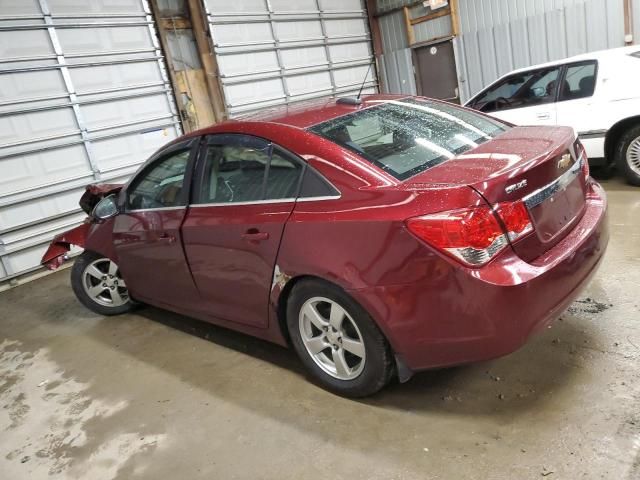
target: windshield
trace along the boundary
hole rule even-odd
[[[378,105],[365,109],[313,126],[310,131],[354,152],[400,180],[406,179],[467,151],[495,137],[509,128],[503,123],[446,103],[411,98],[398,100],[384,100]]]

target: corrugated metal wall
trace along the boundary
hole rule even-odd
[[[354,93],[358,91],[373,60],[366,8],[362,0],[234,0],[205,0],[213,44],[217,59],[228,112],[231,117],[260,108],[334,94]],[[376,73],[373,67],[364,92],[374,92],[376,87]]]
[[[103,0],[96,2],[61,0],[0,0],[0,280],[37,268],[47,244],[54,235],[81,222],[85,215],[79,211],[78,202],[85,185],[98,181],[120,181],[126,178],[157,148],[179,134],[180,129],[159,49],[153,34],[153,22],[144,0]]]
[[[379,0],[377,6],[384,53],[380,59],[380,73],[382,77],[383,91],[387,93],[417,94],[412,59],[412,53],[407,40],[407,34],[403,10],[388,12],[397,7],[409,6],[410,18],[416,18],[426,15],[431,12],[421,4],[415,5],[415,0]],[[446,37],[452,35],[451,18],[447,15],[414,25],[413,30],[416,43],[426,42],[436,38]]]
[[[459,0],[461,35],[457,42],[457,53],[460,69],[458,73],[464,101],[496,79],[512,70],[591,51],[624,46],[624,13],[622,0]],[[636,44],[640,38],[640,0],[634,0]]]
[[[378,17],[384,52],[380,57],[380,74],[382,78],[383,92],[388,93],[416,94],[415,78],[413,72],[411,52],[408,45],[403,13],[401,10]]]

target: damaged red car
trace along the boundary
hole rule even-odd
[[[490,359],[513,352],[563,311],[582,290],[599,266],[608,242],[605,193],[589,175],[586,154],[572,129],[560,127],[516,127],[463,108],[426,98],[376,95],[303,104],[225,123],[181,137],[154,154],[126,185],[91,185],[80,202],[89,215],[85,224],[56,238],[42,261],[53,269],[63,261],[71,243],[85,249],[72,266],[72,286],[79,300],[91,310],[106,315],[125,313],[138,303],[157,306],[294,348],[304,364],[323,386],[346,396],[366,396],[379,390],[395,377],[405,381],[416,371]]]

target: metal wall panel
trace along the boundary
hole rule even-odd
[[[407,36],[404,19],[403,12],[401,11],[379,17],[379,21],[384,53],[390,53],[396,50],[400,50],[408,47]]]
[[[54,235],[81,222],[85,215],[79,211],[78,200],[86,184],[98,181],[122,181],[128,178],[153,151],[181,133],[149,10],[145,0],[102,0],[98,3],[79,0],[0,0],[0,264],[0,281],[36,269],[47,244]]]
[[[366,72],[373,61],[366,8],[362,0],[302,0],[294,2],[287,0],[205,0],[213,45],[217,58],[228,114],[233,117],[258,109],[305,99],[339,94],[343,95],[357,92],[366,76],[365,92],[372,92],[376,90],[375,71]]]
[[[458,43],[459,80],[463,102],[494,80],[512,70],[592,51],[624,46],[624,23],[623,4],[621,0],[459,0],[461,35]],[[640,0],[632,0],[635,19],[634,28],[640,34]]]

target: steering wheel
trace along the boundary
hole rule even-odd
[[[504,97],[497,97],[494,101],[497,109],[501,109],[504,107],[509,107],[512,105],[511,101]]]

